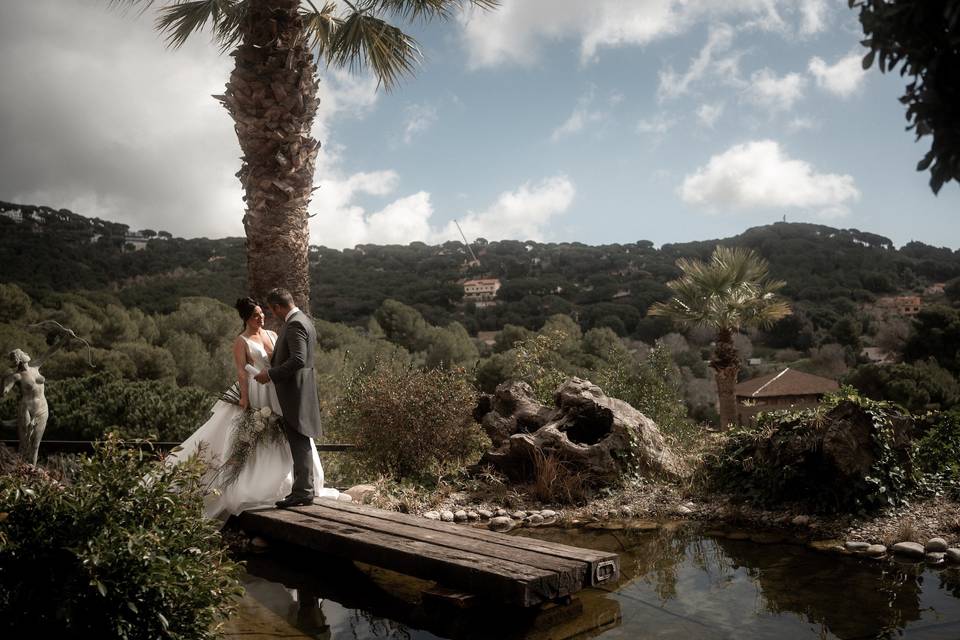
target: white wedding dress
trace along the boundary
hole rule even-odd
[[[207,474],[212,488],[204,500],[204,516],[225,521],[230,516],[248,509],[270,506],[290,493],[293,481],[293,465],[291,452],[286,441],[277,444],[269,439],[262,442],[246,463],[235,483],[223,487],[216,479],[218,467],[229,457],[235,434],[235,422],[244,411],[238,405],[218,400],[213,408],[211,417],[167,457],[167,462],[175,464],[198,454],[211,466]],[[256,372],[269,367],[269,357],[263,346],[242,336],[245,342],[248,359],[248,390],[249,406],[255,409],[269,406],[278,416],[282,414],[273,383],[261,384],[252,379]],[[315,493],[319,497],[336,498],[340,493],[335,489],[323,488],[324,480],[323,470],[315,445],[311,439]],[[275,342],[277,336],[273,331],[266,331],[271,341]]]

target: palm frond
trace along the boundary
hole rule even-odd
[[[311,1],[311,10],[301,9],[300,14],[312,48],[317,50],[318,56],[325,56],[332,41],[333,34],[343,22],[335,15],[336,7],[335,2],[328,2],[319,10]]]
[[[453,15],[454,11],[468,5],[473,5],[485,10],[489,10],[499,6],[499,0],[373,0],[364,5],[378,13],[388,13],[409,21],[417,20],[450,19]]]
[[[240,40],[239,26],[246,12],[247,0],[186,0],[160,8],[156,22],[156,29],[165,35],[167,46],[174,48],[180,48],[193,33],[202,31],[209,23],[215,40],[220,43],[222,50],[227,50]]]
[[[388,91],[395,87],[403,77],[412,75],[422,56],[416,40],[398,28],[362,11],[355,11],[342,20],[332,34],[330,42],[325,52],[329,63],[336,66],[349,68],[353,72],[369,67]]]

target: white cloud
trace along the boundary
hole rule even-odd
[[[650,118],[642,119],[637,123],[636,129],[639,134],[652,134],[661,135],[666,133],[676,124],[676,120],[664,114],[658,114]]]
[[[334,168],[333,175],[322,181],[310,209],[315,215],[311,220],[311,242],[333,248],[345,248],[363,244],[406,244],[413,241],[436,242],[459,239],[459,233],[452,221],[443,226],[432,224],[435,213],[429,193],[422,191],[395,199],[379,210],[369,212],[354,200],[359,196],[388,196],[396,190],[400,179],[395,172],[387,171],[340,176]],[[516,189],[500,194],[494,203],[480,212],[469,212],[459,221],[468,237],[484,237],[488,239],[543,239],[549,235],[549,224],[555,216],[567,210],[572,202],[575,192],[574,184],[564,177],[553,177],[534,183],[525,183]]]
[[[813,211],[822,217],[838,217],[849,213],[849,203],[859,201],[860,195],[852,176],[828,173],[819,173],[807,162],[787,157],[778,143],[772,140],[761,140],[733,146],[725,152],[711,157],[707,164],[686,177],[678,191],[684,203],[704,207],[709,211],[790,208]]]
[[[819,122],[809,117],[797,116],[790,120],[787,124],[787,130],[791,133],[796,133],[808,130],[814,130],[819,128]]]
[[[581,60],[587,62],[595,58],[601,48],[646,45],[659,39],[684,33],[701,21],[717,22],[728,19],[746,28],[782,32],[807,32],[822,28],[822,13],[818,9],[823,0],[804,0],[799,6],[796,0],[615,0],[505,0],[495,11],[466,11],[461,18],[470,67],[476,68],[510,64],[530,65],[538,61],[543,44],[563,39],[578,40]]]
[[[717,103],[710,103],[702,104],[696,111],[697,118],[700,124],[705,128],[712,129],[723,113],[725,105],[722,101]]]
[[[556,142],[563,138],[580,132],[589,124],[603,121],[607,116],[606,112],[591,108],[594,100],[594,90],[592,89],[578,99],[578,103],[569,117],[551,133],[551,141]],[[611,97],[611,101],[618,100],[616,94]],[[622,100],[622,95],[618,98]]]
[[[800,33],[806,35],[812,35],[823,31],[826,27],[828,9],[826,0],[802,0],[800,4],[801,23],[800,28]]]
[[[862,85],[867,73],[862,67],[860,53],[852,52],[832,65],[827,64],[822,58],[814,56],[809,62],[808,69],[815,78],[818,86],[827,91],[842,98],[848,97],[857,92]]]
[[[751,74],[749,85],[744,94],[747,101],[771,111],[789,111],[797,101],[803,97],[803,93],[806,86],[806,79],[798,73],[789,73],[779,78],[770,68],[765,68]]]
[[[436,107],[425,104],[415,104],[407,107],[404,128],[403,140],[405,144],[410,144],[415,136],[429,129],[437,119],[438,116]]]
[[[706,43],[697,56],[691,62],[687,71],[681,75],[674,71],[672,67],[668,67],[660,72],[659,77],[658,96],[661,100],[680,96],[688,92],[692,84],[702,79],[709,69],[716,65],[714,58],[715,54],[729,49],[733,41],[734,32],[733,28],[726,24],[720,24],[711,29]],[[725,65],[729,65],[731,60],[736,64],[736,58],[727,58],[720,62]]]
[[[509,239],[542,240],[548,237],[550,224],[556,216],[566,211],[572,203],[576,192],[574,184],[565,176],[557,176],[534,183],[527,182],[515,190],[501,193],[492,205],[480,212],[469,212],[458,221],[468,239],[483,237],[489,240]],[[443,230],[434,235],[434,242],[460,238],[455,226],[451,221]]]

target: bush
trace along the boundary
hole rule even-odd
[[[50,416],[45,436],[49,439],[97,440],[112,431],[125,438],[146,438],[178,442],[184,439],[206,420],[214,400],[213,396],[201,389],[177,386],[166,381],[141,381],[135,382],[103,376],[88,377],[49,381],[46,386],[46,395],[50,411]],[[0,403],[0,417],[13,418],[17,399],[10,395]]]
[[[356,460],[366,471],[399,480],[435,480],[444,473],[460,467],[478,457],[489,443],[471,415],[476,402],[476,392],[461,371],[415,368],[379,359],[372,368],[362,368],[347,382],[334,418],[334,428],[338,436],[357,444]]]
[[[953,486],[955,493],[960,487],[960,411],[928,413],[919,420],[920,425],[925,431],[916,444],[915,460],[920,470],[929,475],[931,480],[938,478]]]
[[[202,517],[201,466],[193,463],[172,467],[160,465],[151,454],[123,447],[119,441],[112,440],[100,446],[93,457],[82,457],[72,483],[65,486],[35,467],[21,467],[15,474],[0,476],[0,611],[0,627],[12,637],[101,638],[154,639],[158,638],[201,639],[217,637],[219,623],[231,613],[242,590],[238,582],[239,567],[226,558],[216,525]],[[153,481],[145,484],[141,479],[149,475]]]

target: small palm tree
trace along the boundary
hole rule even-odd
[[[235,122],[235,129],[243,155],[238,177],[243,185],[246,210],[243,219],[247,239],[248,287],[255,298],[262,299],[270,288],[281,285],[292,291],[300,307],[309,309],[308,243],[309,237],[307,208],[314,189],[314,166],[320,143],[310,135],[318,103],[317,61],[354,70],[369,68],[388,91],[413,72],[421,57],[417,41],[384,19],[383,15],[407,21],[451,18],[455,9],[471,4],[487,10],[498,5],[498,0],[353,0],[344,0],[347,10],[340,12],[336,3],[327,1],[320,9],[308,0],[244,0],[162,0],[155,27],[166,36],[168,46],[178,48],[193,34],[208,28],[222,52],[231,51],[236,63],[223,95],[218,96]],[[156,0],[107,0],[112,5],[148,9]]]
[[[680,278],[666,283],[675,295],[669,301],[656,303],[649,310],[650,315],[667,317],[684,326],[704,326],[716,331],[714,354],[710,364],[715,371],[719,403],[720,425],[725,429],[735,418],[735,388],[739,366],[739,356],[734,344],[734,336],[743,328],[768,328],[778,320],[790,314],[791,310],[787,302],[779,298],[776,293],[786,283],[769,279],[767,262],[750,249],[717,246],[708,262],[680,259],[675,263],[682,273]]]

